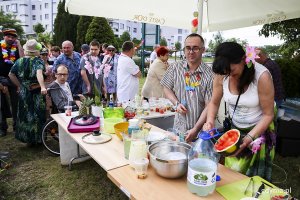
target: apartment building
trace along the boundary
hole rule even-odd
[[[28,35],[34,34],[33,26],[37,24],[37,23],[41,23],[46,30],[45,31],[50,33],[53,32],[53,28],[55,18],[57,13],[57,7],[59,0],[0,0],[0,10],[5,13],[9,13],[13,15],[16,19],[20,20],[25,33]]]

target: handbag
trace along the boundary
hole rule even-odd
[[[240,98],[241,93],[240,95],[239,93],[239,95],[236,102],[233,113],[232,117],[231,119],[228,112],[228,117],[225,117],[224,121],[223,122],[223,131],[226,132],[230,130],[232,126],[232,119],[234,115],[238,102]],[[226,102],[225,103],[225,116],[227,115]]]

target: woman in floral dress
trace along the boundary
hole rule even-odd
[[[16,129],[15,138],[25,143],[32,144],[36,144],[41,143],[41,136],[42,128],[46,120],[46,111],[45,96],[44,96],[47,92],[44,83],[43,73],[44,67],[43,61],[38,57],[40,48],[42,46],[33,39],[32,40],[28,40],[24,46],[25,53],[25,57],[18,59],[10,71],[9,76],[12,81],[17,87],[17,91],[19,95],[18,115]]]

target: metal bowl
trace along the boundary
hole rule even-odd
[[[150,156],[150,162],[151,166],[155,169],[156,173],[161,176],[167,178],[178,178],[182,176],[186,173],[188,164],[188,153],[191,147],[190,145],[182,142],[164,141],[160,141],[154,143],[149,146],[148,152]]]

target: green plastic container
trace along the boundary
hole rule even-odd
[[[103,114],[105,119],[108,118],[119,118],[123,119],[124,117],[124,109],[122,107],[118,107],[110,108],[108,107],[103,109]]]

